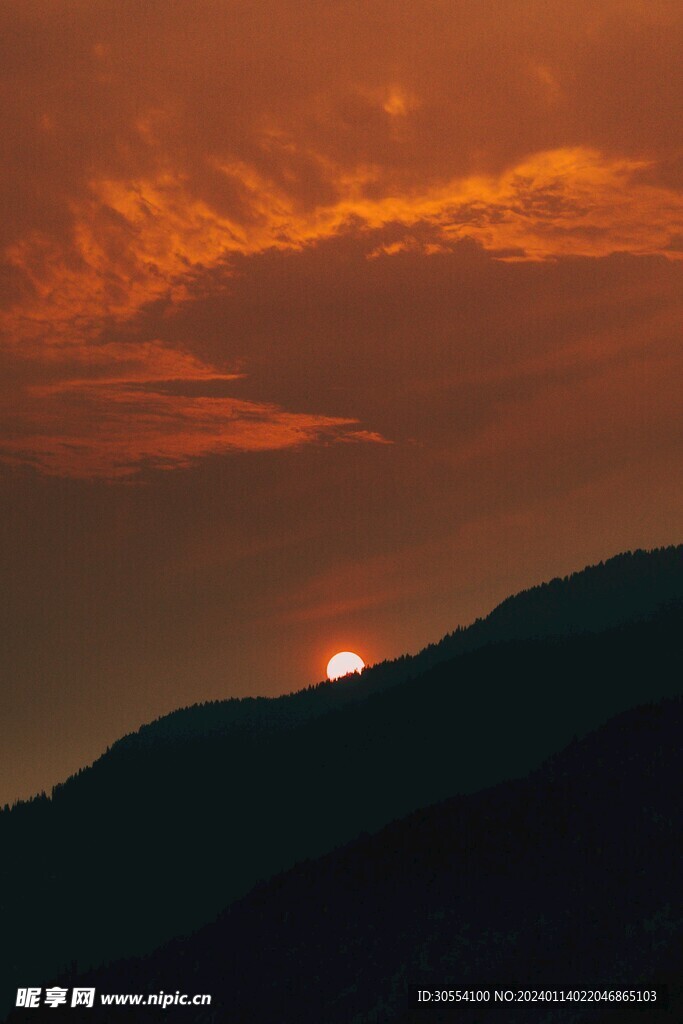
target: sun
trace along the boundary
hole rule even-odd
[[[329,680],[334,680],[355,672],[360,672],[365,668],[365,664],[361,658],[355,653],[348,651],[342,651],[333,656],[330,660],[327,666],[327,675]]]

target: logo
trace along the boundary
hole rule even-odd
[[[41,997],[42,989],[38,987],[17,988],[16,1006],[24,1008],[36,1008],[42,1005],[53,1009],[67,1005],[69,989],[56,986],[45,988],[44,998],[41,1005]],[[71,990],[70,1007],[80,1006],[90,1008],[94,1007],[95,988],[75,987]]]

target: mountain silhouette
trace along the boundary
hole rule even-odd
[[[570,575],[543,583],[503,600],[490,614],[454,631],[414,655],[407,655],[367,667],[361,676],[350,676],[341,683],[325,681],[292,694],[274,698],[252,697],[207,702],[174,711],[119,740],[111,749],[117,751],[185,739],[193,735],[205,739],[211,734],[239,731],[270,731],[290,727],[393,686],[459,654],[504,641],[600,631],[636,619],[643,619],[661,606],[680,598],[683,591],[683,546],[673,546],[647,551],[626,552]]]
[[[306,862],[260,886],[191,938],[174,941],[145,958],[123,961],[81,977],[65,976],[61,984],[94,985],[99,993],[211,993],[213,1006],[126,1009],[126,1020],[230,1021],[236,1024],[349,1024],[457,1022],[462,1024],[592,1022],[603,1024],[679,1021],[683,1003],[682,947],[683,879],[681,872],[683,777],[683,699],[678,698],[629,710],[552,757],[527,777],[426,808],[314,861]],[[656,1004],[634,1005],[589,1002],[488,1005],[473,1003],[418,1005],[417,992],[441,990],[657,991]],[[101,1007],[83,1012],[86,1021],[110,1020],[112,1011]],[[30,1013],[50,1020],[50,1009]]]
[[[307,858],[318,857],[361,834],[454,795],[471,793],[529,772],[565,744],[627,708],[680,692],[683,548],[629,554],[508,599],[487,618],[415,656],[388,663],[341,683],[325,684],[285,698],[207,705],[177,713],[114,745],[106,756],[46,796],[0,813],[0,845],[4,868],[0,915],[6,980],[2,997],[9,1000],[18,985],[38,983],[73,963],[80,970],[118,957],[144,953],[169,938],[204,924],[257,884]]]

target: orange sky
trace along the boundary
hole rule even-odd
[[[679,143],[682,11],[668,0],[446,0],[305,2],[217,0],[9,0],[0,10],[3,145],[0,155],[0,479],[4,587],[6,767],[4,800],[49,784],[90,759],[118,734],[179,704],[231,694],[281,691],[321,678],[328,655],[349,646],[369,661],[416,647],[486,609],[513,589],[631,546],[680,541],[680,355],[683,157]]]

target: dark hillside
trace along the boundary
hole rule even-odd
[[[683,836],[683,700],[635,708],[570,746],[525,779],[425,809],[313,862],[306,862],[257,889],[191,938],[174,942],[143,959],[115,964],[78,981],[102,992],[167,992],[212,993],[214,1007],[126,1010],[126,1020],[230,1021],[238,1024],[374,1024],[379,1021],[400,1024],[520,1024],[678,1022],[683,986],[680,963],[683,916],[683,877],[679,868]],[[657,985],[658,1004],[643,1007],[584,1002],[511,1005],[417,1005],[417,990],[648,990]],[[100,1008],[83,1014],[89,1021],[110,1020],[111,1011]],[[31,1014],[49,1019],[50,1010]]]
[[[12,885],[4,889],[2,919],[12,977],[23,977],[28,968],[46,975],[75,959],[82,966],[147,949],[176,933],[198,926],[258,882],[306,857],[317,856],[365,831],[456,793],[472,792],[507,778],[523,775],[567,742],[621,710],[680,690],[683,668],[680,641],[682,612],[673,608],[650,621],[597,634],[495,645],[446,662],[419,678],[281,734],[192,743],[150,752],[146,763],[127,774],[125,762],[110,761],[110,772],[86,773],[48,802],[20,810],[4,822],[3,853]]]
[[[5,882],[0,893],[0,928],[4,973],[2,998],[29,972],[46,976],[75,961],[82,967],[145,951],[176,934],[201,926],[259,881],[424,806],[527,773],[564,744],[626,708],[681,691],[681,606],[670,599],[683,593],[681,548],[634,554],[528,592],[500,606],[496,642],[478,646],[464,630],[443,642],[472,646],[415,675],[418,660],[379,667],[386,675],[381,686],[371,672],[351,681],[262,704],[310,703],[315,715],[289,716],[287,725],[253,726],[245,709],[243,727],[197,729],[156,735],[151,727],[143,741],[117,744],[106,757],[55,790],[52,799],[40,798],[0,814],[0,854]],[[324,710],[328,694],[343,706]],[[527,617],[515,611],[518,601],[527,606]],[[470,628],[486,634],[486,621]],[[623,624],[599,631],[599,626],[616,621]],[[624,623],[624,614],[639,613]]]

